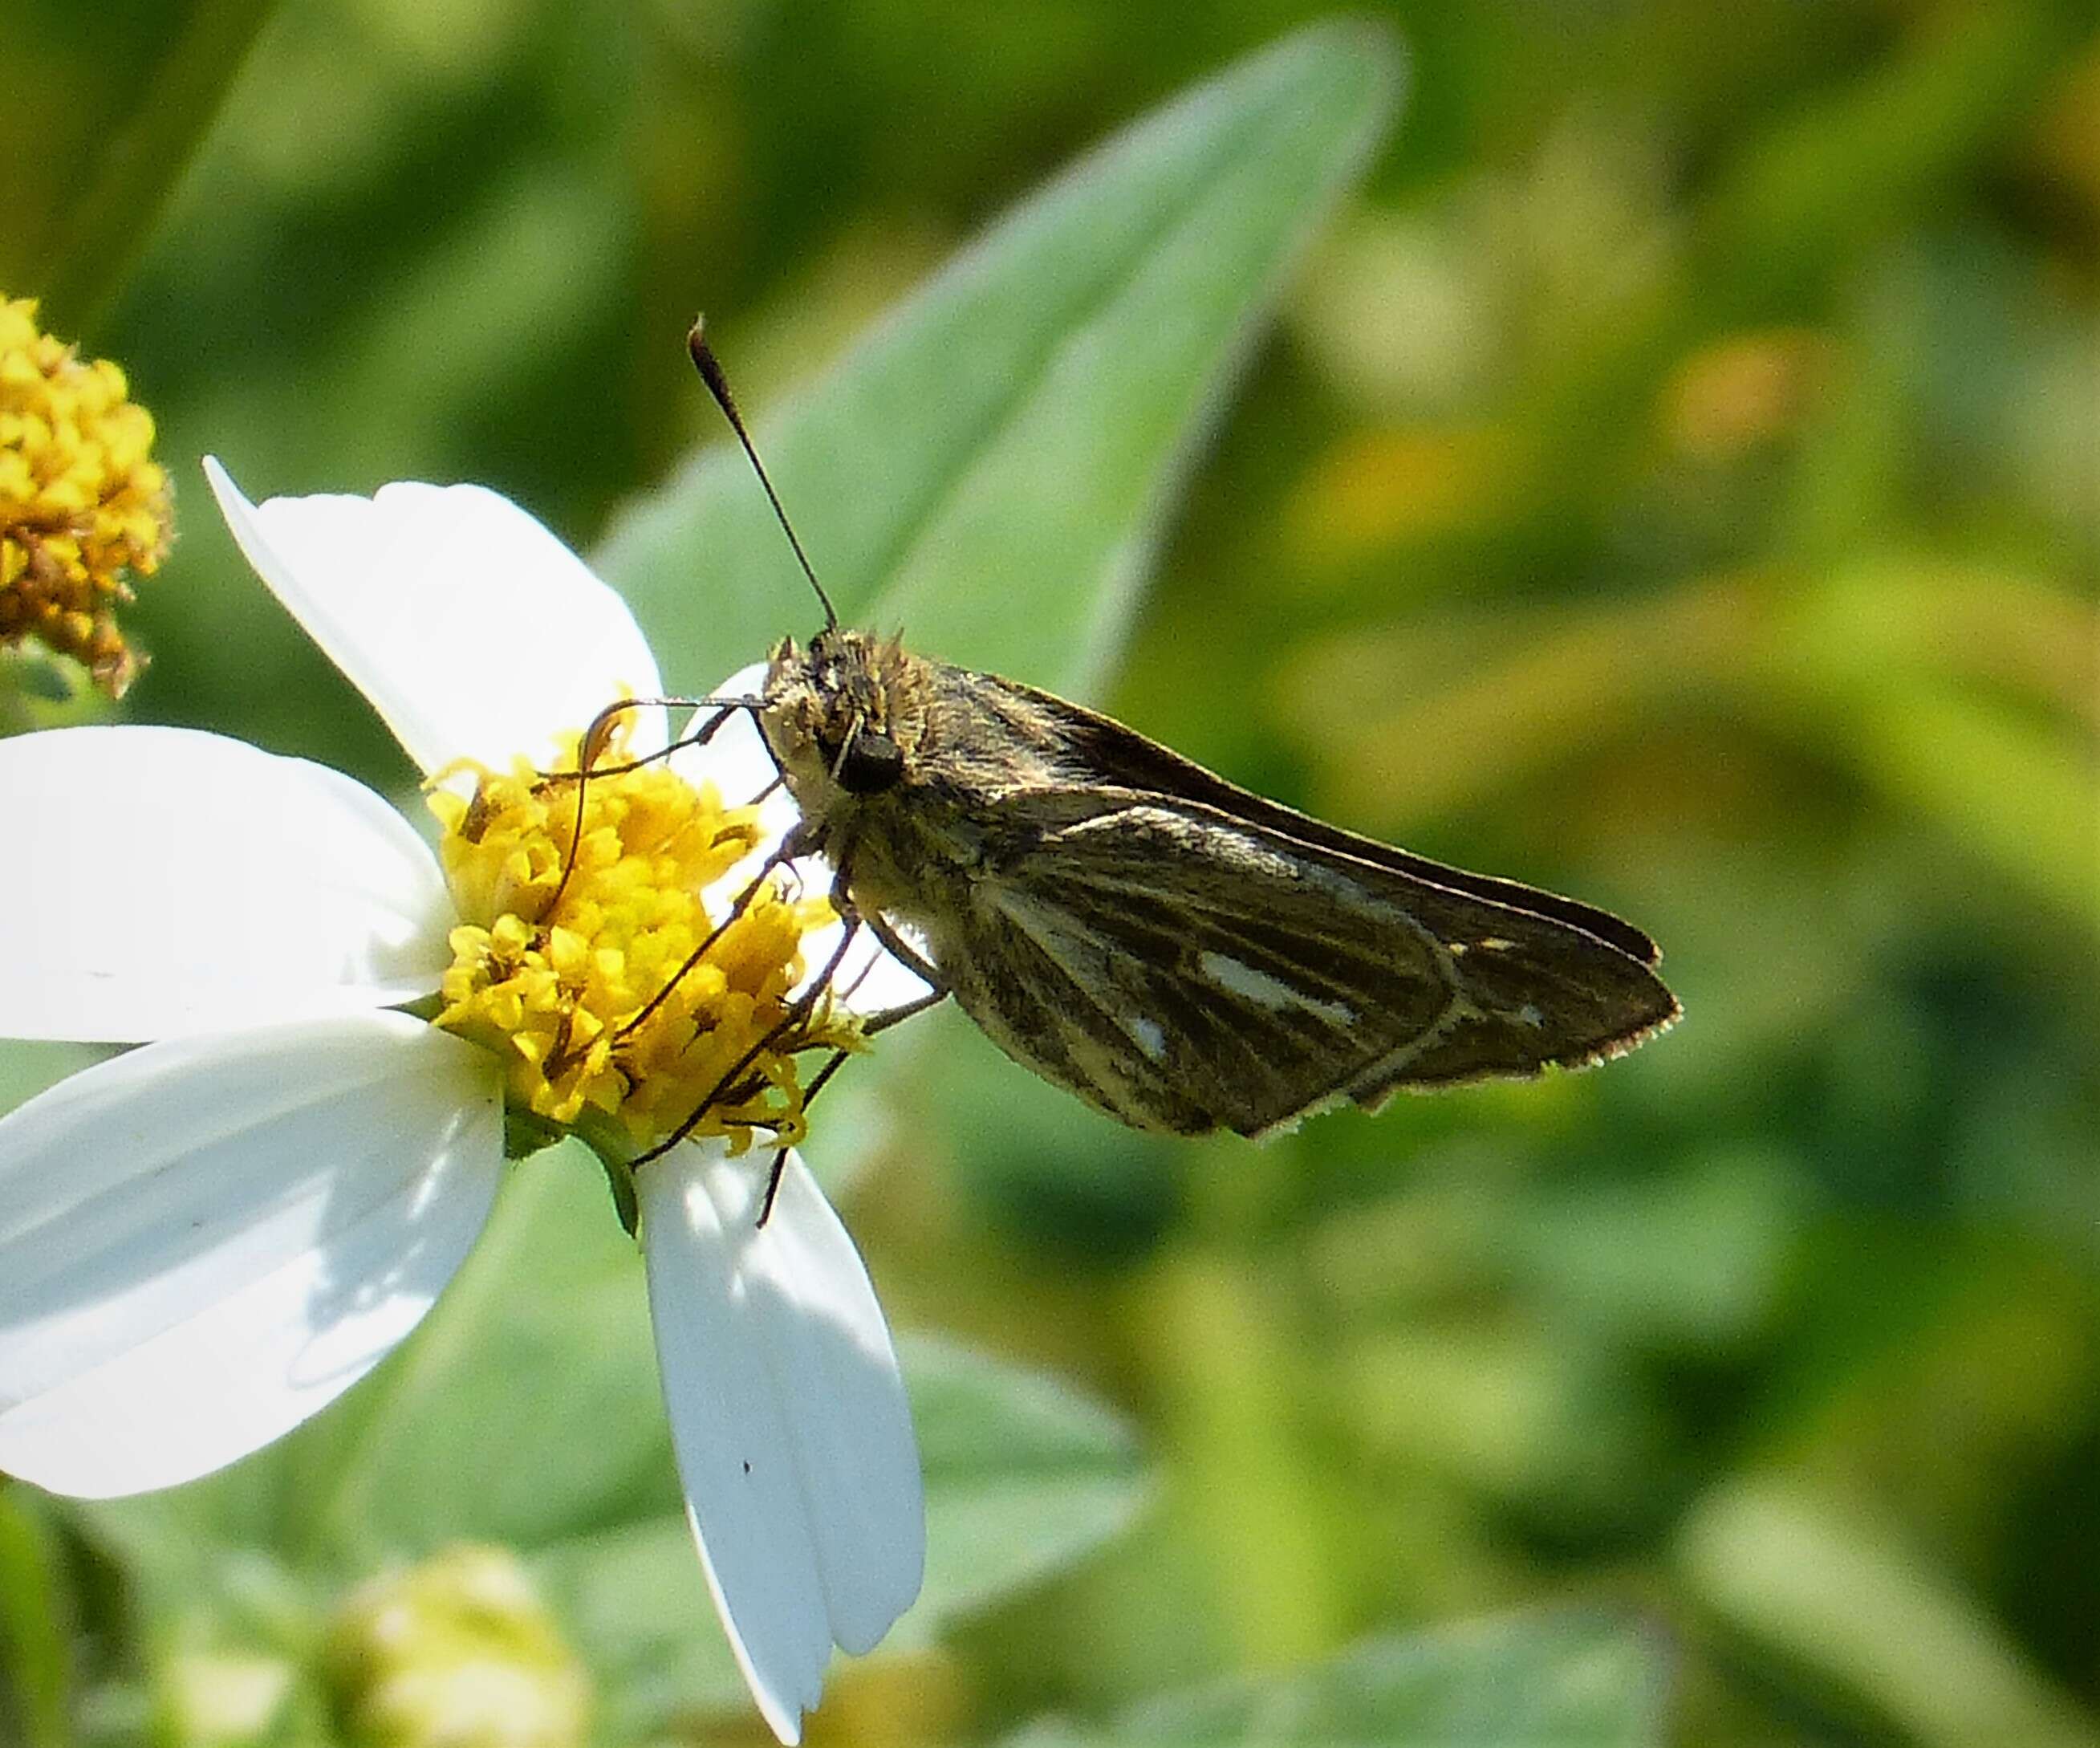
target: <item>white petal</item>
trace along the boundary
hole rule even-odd
[[[0,1036],[125,1042],[230,1030],[399,1004],[435,991],[448,962],[453,910],[435,859],[406,819],[360,784],[319,765],[265,753],[237,740],[192,731],[136,726],[56,730],[0,740],[0,814],[15,828],[0,863]]]
[[[659,1362],[690,1522],[733,1649],[764,1715],[783,1742],[798,1740],[801,1715],[816,1705],[832,1644],[857,1653],[870,1649],[918,1593],[925,1539],[922,1486],[909,1412],[889,1333],[858,1251],[799,1159],[790,1154],[770,1219],[756,1224],[771,1155],[726,1160],[718,1147],[687,1146],[642,1169],[637,1181]]]
[[[587,726],[597,712],[624,695],[655,698],[662,690],[655,663],[625,603],[534,518],[496,493],[473,485],[387,484],[373,499],[333,494],[249,503],[214,458],[204,467],[234,536],[255,569],[310,634],[368,699],[424,773],[465,757],[506,770],[516,754],[551,763],[555,735]],[[663,745],[661,711],[633,713],[638,751]]]
[[[101,1498],[171,1485],[209,1472],[269,1442],[328,1405],[410,1332],[459,1265],[488,1215],[502,1158],[501,1089],[492,1057],[407,1016],[378,1012],[254,1033],[152,1044],[73,1076],[0,1120],[0,1468],[57,1492]]]
[[[748,1240],[748,1290],[771,1344],[775,1372],[814,1528],[832,1637],[854,1655],[869,1652],[919,1593],[923,1574],[924,1525],[921,1472],[907,1396],[885,1321],[858,1249],[799,1156],[790,1151],[768,1222]],[[764,1173],[740,1161],[746,1184],[756,1190]]]

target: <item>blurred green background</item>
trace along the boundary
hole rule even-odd
[[[838,1099],[840,1194],[894,1322],[940,1337],[925,1388],[992,1357],[1040,1416],[979,1446],[921,1424],[951,1477],[997,1473],[981,1517],[941,1518],[936,1561],[988,1574],[880,1655],[835,1671],[811,1741],[2100,1743],[2100,35],[2076,3],[1392,4],[1406,98],[1355,191],[1273,289],[1272,318],[1210,361],[1230,394],[1181,406],[1199,451],[1147,450],[1131,550],[1099,558],[1110,600],[1158,527],[1127,643],[1117,611],[1097,642],[1026,677],[1085,686],[1114,713],[1251,787],[1449,860],[1573,891],[1636,920],[1662,942],[1688,1017],[1639,1055],[1585,1075],[1335,1115],[1265,1147],[1154,1142],[1099,1119],[1010,1066],[951,1013],[912,1027]],[[631,575],[646,520],[620,519],[717,426],[679,340],[696,307],[764,437],[880,316],[1012,202],[1114,129],[1316,15],[1283,0],[7,0],[0,289],[124,364],[177,482],[182,541],[135,622],[155,659],[127,717],[199,723],[343,766],[398,792],[406,774],[373,718],[289,627],[218,527],[195,465],[209,449],[256,496],[470,478]],[[243,1537],[240,1470],[195,1508],[179,1560],[167,1519],[79,1511],[0,1488],[0,1738],[36,1744],[333,1739],[311,1719],[193,1697],[199,1682],[317,1679],[319,1636],[360,1576],[272,1565]],[[729,1685],[645,1678],[593,1653],[556,1561],[528,1560],[592,1669],[599,1740],[756,1741]],[[763,654],[750,625],[806,632],[810,613],[770,551],[750,603],[717,615],[697,581],[646,614],[674,682],[696,687]],[[960,656],[990,643],[1027,665],[1027,623],[969,629],[969,601],[905,616],[924,647]],[[879,424],[825,478],[887,489]],[[73,1059],[0,1048],[11,1103]],[[488,1460],[472,1422],[398,1481]],[[783,485],[821,570],[834,511]],[[505,1373],[503,1384],[556,1419],[559,1375]],[[1051,446],[1031,459],[1039,492],[1088,459]],[[974,329],[946,336],[944,369],[968,377]],[[995,558],[973,609],[997,616],[1008,583]],[[583,1172],[577,1220],[611,1226]],[[1083,385],[1116,379],[1118,355],[1090,358]]]

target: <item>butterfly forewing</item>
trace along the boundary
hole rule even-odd
[[[1340,828],[1243,789],[1115,720],[1035,689],[994,676],[951,669],[968,684],[974,703],[1015,713],[1023,708],[1057,746],[1060,761],[1091,781],[1200,804],[1317,851],[1322,849],[1463,894],[1565,922],[1650,966],[1660,962],[1660,950],[1645,933],[1609,912],[1517,881],[1459,869]]]

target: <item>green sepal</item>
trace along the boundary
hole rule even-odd
[[[514,1163],[565,1139],[570,1132],[562,1126],[528,1110],[523,1110],[505,1106],[504,1157]]]
[[[638,1237],[638,1204],[631,1166],[624,1159],[618,1159],[602,1154],[598,1155],[605,1171],[618,1217],[625,1233],[632,1239]]]
[[[618,1218],[625,1234],[632,1239],[638,1237],[638,1200],[634,1184],[633,1161],[637,1145],[623,1127],[594,1113],[586,1112],[570,1132],[592,1150],[604,1170]]]

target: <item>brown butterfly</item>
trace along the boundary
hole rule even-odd
[[[1679,1005],[1654,971],[1660,953],[1648,936],[1608,912],[1510,881],[1466,872],[1343,831],[1246,792],[1118,722],[1030,686],[912,655],[895,642],[840,628],[819,585],[828,623],[805,648],[789,638],[774,648],[755,716],[801,815],[792,850],[822,854],[834,871],[834,903],[964,1010],[1014,1061],[1135,1128],[1188,1134],[1224,1128],[1258,1137],[1338,1100],[1377,1109],[1394,1091],[1584,1066],[1630,1050],[1676,1018]],[[749,449],[727,385],[696,327],[690,342],[695,361]]]

